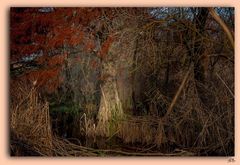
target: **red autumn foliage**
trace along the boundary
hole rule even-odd
[[[75,46],[81,43],[84,38],[84,35],[88,35],[84,31],[86,26],[93,20],[97,19],[101,13],[101,9],[97,8],[55,8],[50,12],[42,12],[38,11],[42,8],[11,8],[11,13],[10,17],[11,29],[10,33],[11,35],[10,39],[11,47],[11,60],[17,60],[23,57],[27,54],[31,54],[34,46],[34,50],[40,49],[47,52],[53,50],[66,44],[70,46]],[[18,46],[25,51],[19,52]]]
[[[80,31],[74,35],[69,36],[71,37],[69,40],[69,44],[73,46],[75,46],[82,43],[83,37],[84,37],[84,33]]]
[[[98,56],[102,59],[104,59],[105,58],[110,46],[113,42],[114,41],[114,37],[111,35],[110,34],[105,42],[104,42],[100,51],[98,54]]]
[[[40,57],[36,60],[38,64],[42,64],[49,67],[60,66],[62,65],[64,61],[67,57],[67,56],[66,52],[65,54],[52,56],[42,56]]]
[[[57,65],[61,66],[66,58],[67,56],[67,54],[62,54],[64,55],[58,55],[54,56],[48,61],[48,65],[51,66],[57,66]]]
[[[90,64],[92,69],[96,69],[98,66],[98,64],[96,60],[92,60]]]
[[[67,54],[52,53],[63,49],[63,47],[75,47],[81,44],[85,51],[90,52],[96,48],[96,41],[92,34],[96,34],[96,31],[101,30],[102,25],[98,23],[97,27],[91,27],[91,23],[97,21],[104,13],[104,17],[109,16],[109,20],[114,18],[114,11],[110,8],[52,8],[48,12],[46,9],[37,7],[29,8],[15,7],[10,9],[10,59],[11,63],[22,61],[24,57],[31,56],[40,52],[44,52],[41,57],[36,57],[34,61],[44,67],[38,70],[30,71],[26,74],[22,76],[30,81],[37,81],[37,86],[42,87],[49,88],[50,91],[57,87],[59,82],[61,82],[59,78],[59,74],[62,68],[64,62],[67,57]],[[113,37],[110,35],[104,43],[98,54],[99,58],[104,58],[106,55],[110,46],[113,41]],[[98,65],[96,61],[92,61],[91,66],[96,69]],[[92,28],[91,33],[88,31]],[[79,62],[80,58],[75,61]]]
[[[94,41],[93,40],[89,40],[86,44],[86,49],[88,52],[92,51],[95,47]]]

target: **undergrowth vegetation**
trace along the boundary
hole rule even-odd
[[[65,9],[59,8],[49,8],[48,13],[46,8],[21,9],[15,8],[12,12],[11,20],[27,16],[46,14],[46,19],[41,19],[31,24],[32,31],[21,35],[14,30],[10,32],[20,37],[11,36],[11,60],[10,95],[9,123],[10,135],[10,152],[12,156],[176,156],[234,156],[234,46],[232,37],[234,33],[234,13],[232,8],[181,8],[72,8]],[[32,61],[17,63],[14,57],[17,47],[21,47],[38,42],[45,54],[38,57]],[[29,43],[20,42],[21,37],[33,32],[44,37],[40,43],[39,38]],[[56,43],[53,47],[48,46],[42,41]],[[84,13],[86,17],[89,13],[94,14],[85,19],[80,16]],[[22,18],[21,26],[29,24]],[[216,10],[221,17],[215,16],[212,12]],[[57,19],[52,22],[47,18],[51,16]],[[18,29],[17,22],[10,27]],[[67,38],[53,38],[61,35]],[[77,26],[76,21],[80,21],[81,26]],[[64,31],[72,23],[70,30]],[[38,29],[34,29],[34,25],[39,25]],[[46,13],[39,13],[43,9]],[[75,35],[79,36],[79,42]]]

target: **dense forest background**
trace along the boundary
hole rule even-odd
[[[169,156],[234,156],[234,8],[225,7],[207,8],[190,7],[172,8],[165,7],[147,8],[84,8],[36,7],[32,8],[14,7],[10,9],[10,107],[9,111],[10,147],[11,156],[20,156],[40,155],[45,156],[146,156],[150,155]]]

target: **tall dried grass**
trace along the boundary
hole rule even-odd
[[[87,139],[94,138],[93,143],[99,140],[99,136],[107,137],[106,141],[115,137],[120,138],[124,145],[132,144],[137,145],[146,146],[150,145],[157,146],[154,153],[146,153],[148,149],[144,149],[137,153],[114,150],[95,149],[80,145],[83,143],[74,144],[67,140],[52,135],[49,113],[49,108],[48,103],[39,99],[38,93],[34,86],[29,87],[23,82],[11,86],[10,128],[14,138],[20,142],[24,141],[40,155],[69,156],[96,156],[108,154],[119,155],[159,155],[163,156],[184,155],[222,155],[227,156],[234,155],[234,92],[234,66],[228,61],[219,59],[207,72],[210,76],[206,75],[207,83],[198,82],[194,77],[194,72],[192,68],[187,66],[190,60],[187,56],[187,51],[182,41],[182,37],[177,37],[181,41],[175,41],[174,30],[181,30],[181,23],[166,27],[162,26],[163,30],[159,31],[161,24],[156,21],[138,29],[134,28],[140,32],[140,36],[128,36],[122,41],[124,46],[116,46],[117,51],[113,50],[117,55],[126,54],[125,60],[126,64],[133,67],[131,74],[139,74],[130,86],[140,86],[136,91],[147,96],[141,100],[143,104],[150,103],[149,114],[144,114],[144,116],[124,116],[127,110],[123,108],[121,95],[118,90],[116,85],[115,80],[105,85],[101,91],[102,96],[100,103],[97,97],[92,98],[98,88],[96,78],[99,73],[90,69],[90,55],[80,64],[73,65],[69,70],[70,77],[66,77],[66,86],[70,86],[71,92],[66,89],[63,93],[65,94],[73,92],[73,99],[76,104],[84,104],[83,114],[79,119],[80,131],[82,136]],[[212,46],[210,52],[218,55],[223,52],[228,54],[233,58],[233,52],[228,50],[226,45],[222,52],[217,52],[217,44]],[[170,147],[170,144],[175,144],[175,152],[166,154],[166,150],[161,146],[165,145]],[[211,40],[214,37],[220,40],[221,32],[217,36],[210,36],[205,44],[208,46],[216,42]],[[129,46],[129,41],[133,40],[137,39],[136,48]],[[92,113],[98,113],[98,123],[93,116]],[[121,22],[116,21],[112,24],[120,24],[119,27],[123,26]],[[115,66],[107,71],[116,71]],[[195,87],[201,87],[202,94]],[[183,70],[189,70],[186,75]],[[98,110],[98,102],[100,105],[100,110]],[[159,109],[160,104],[165,104]],[[162,113],[164,118],[158,114]],[[87,101],[82,101],[83,97]],[[124,84],[120,87],[125,88]],[[167,111],[167,113],[159,111]],[[213,72],[209,73],[211,69]],[[81,83],[78,82],[82,79]]]
[[[44,102],[39,99],[38,93],[35,87],[33,86],[29,88],[25,86],[19,86],[19,84],[14,84],[18,86],[18,88],[13,88],[19,90],[13,91],[17,93],[21,99],[17,100],[13,100],[14,102],[18,101],[19,102],[11,105],[13,105],[10,110],[10,128],[12,140],[15,139],[16,144],[20,143],[24,141],[29,145],[32,146],[32,150],[36,151],[39,155],[45,155],[49,156],[52,155],[52,143],[53,139],[51,129],[50,119],[49,112],[49,107],[48,102]],[[21,89],[25,91],[25,93],[21,93]]]

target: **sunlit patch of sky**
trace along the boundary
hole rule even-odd
[[[43,56],[43,51],[38,51],[40,52],[33,53],[22,58],[22,61],[27,62],[33,61],[34,59],[38,57]]]
[[[192,7],[158,7],[154,8],[151,8],[149,13],[156,18],[161,19],[165,19],[170,16],[175,14],[177,16],[181,18],[181,17],[186,19],[193,20],[195,14],[197,14],[197,12],[196,8]],[[232,15],[234,15],[234,8],[230,7],[216,7],[214,8],[218,15],[221,15],[221,17],[228,18]]]
[[[157,8],[152,8],[150,11],[150,15],[151,15],[158,19],[165,19],[169,17],[169,16],[176,15],[178,17],[180,17],[192,20],[194,16],[194,15],[190,7],[180,7],[182,8],[178,7],[159,7]]]
[[[54,8],[52,7],[43,7],[38,10],[38,11],[43,13],[47,13],[55,11],[54,10]]]

